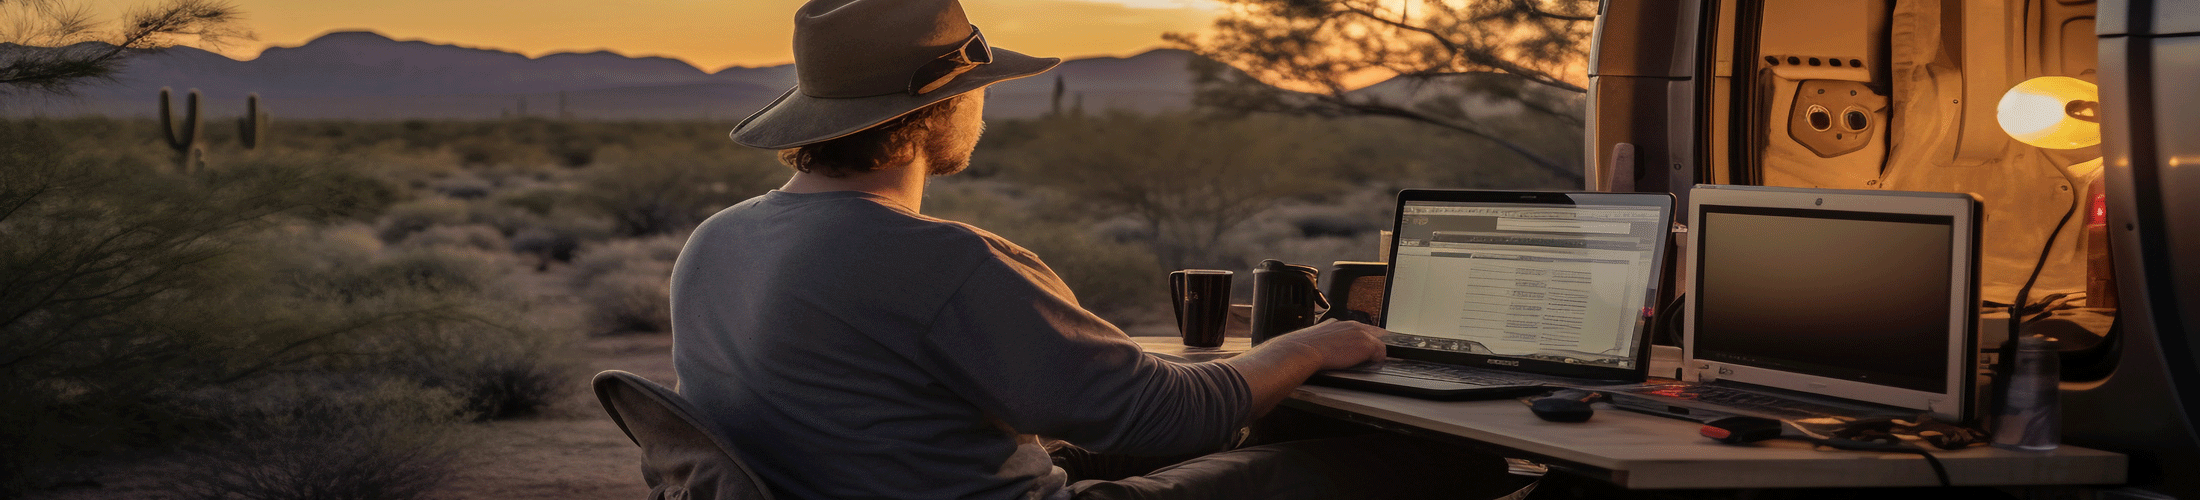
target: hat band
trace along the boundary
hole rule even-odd
[[[907,91],[911,95],[921,95],[941,88],[958,76],[972,70],[981,65],[993,63],[993,57],[990,47],[977,27],[973,25],[971,34],[960,46],[928,62],[915,71],[911,78]]]

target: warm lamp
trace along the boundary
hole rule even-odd
[[[2047,76],[2026,80],[2008,91],[1999,102],[1997,109],[1999,123],[2003,130],[2019,141],[2037,147],[2055,149],[2076,149],[2100,144],[2100,128],[2098,114],[2098,85],[2075,78],[2059,76]]]

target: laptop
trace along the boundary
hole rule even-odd
[[[1793,420],[1825,416],[1913,418],[1926,413],[1946,422],[1963,423],[1977,415],[1976,336],[1978,252],[1982,204],[1970,194],[1838,190],[1702,185],[1692,190],[1687,248],[1692,250],[1688,266],[1682,381],[1603,390],[1617,407],[1703,421],[1737,415]]]
[[[1670,239],[1673,197],[1665,193],[1602,193],[1454,190],[1406,190],[1399,193],[1379,325],[1393,332],[1385,340],[1390,359],[1378,367],[1320,372],[1309,383],[1434,399],[1486,399],[1512,397],[1562,387],[1644,381],[1649,345],[1647,329]]]

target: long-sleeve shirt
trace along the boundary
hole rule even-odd
[[[1251,397],[1243,377],[1226,364],[1178,364],[1144,354],[1125,333],[1080,307],[1069,289],[1036,255],[986,231],[964,224],[926,217],[882,197],[859,192],[793,193],[774,191],[717,213],[695,231],[678,259],[672,279],[673,352],[681,393],[722,433],[776,494],[790,499],[949,498],[987,499],[1044,498],[1062,488],[1065,477],[1033,436],[1060,439],[1097,452],[1162,455],[1221,449],[1249,417]]]

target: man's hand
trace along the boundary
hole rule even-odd
[[[1314,373],[1321,370],[1340,369],[1384,359],[1385,348],[1378,338],[1385,330],[1357,322],[1332,320],[1270,339],[1248,352],[1224,361],[1240,372],[1254,398],[1253,415],[1258,416],[1271,409]]]
[[[1379,339],[1386,330],[1354,321],[1327,320],[1316,325],[1275,337],[1263,343],[1263,348],[1279,348],[1284,344],[1296,344],[1320,355],[1320,370],[1342,369],[1368,363],[1379,362],[1385,358],[1385,347]]]

